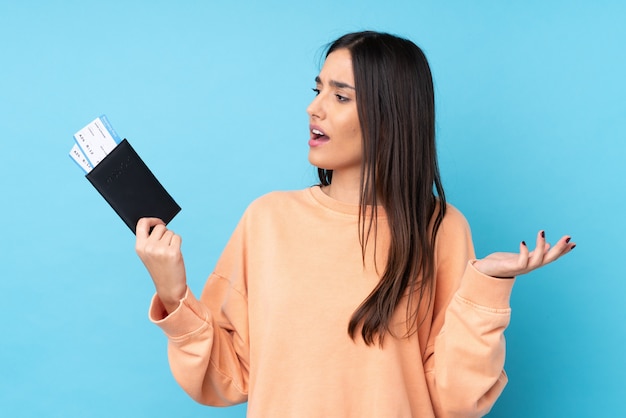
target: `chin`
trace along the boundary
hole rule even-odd
[[[324,160],[318,157],[317,157],[310,152],[309,151],[308,159],[309,163],[314,166],[318,168],[320,168],[329,169],[325,167],[329,164],[324,164]]]

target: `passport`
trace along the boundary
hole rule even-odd
[[[75,143],[70,152],[70,156],[86,173],[86,178],[115,211],[134,234],[139,219],[143,217],[157,217],[167,224],[180,212],[181,208],[163,186],[133,148],[126,138],[121,141],[103,114],[74,135]]]

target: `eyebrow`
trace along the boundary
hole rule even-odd
[[[334,80],[330,80],[328,84],[332,87],[339,88],[346,88],[350,89],[355,90],[355,87],[343,82],[338,81]],[[319,76],[316,76],[315,79],[316,84],[323,84]]]

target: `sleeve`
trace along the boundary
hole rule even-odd
[[[505,352],[504,330],[508,326],[511,312],[509,301],[515,279],[500,279],[487,276],[472,267],[475,258],[469,225],[460,212],[451,206],[438,233],[436,253],[437,266],[432,326],[426,349],[424,365],[430,392],[437,417],[443,418],[462,417],[482,417],[488,413],[506,385],[507,377],[504,370]]]
[[[151,320],[162,329],[168,338],[168,356],[171,370],[179,385],[196,401],[203,404],[215,406],[226,406],[247,401],[249,378],[249,353],[247,293],[241,270],[238,266],[243,263],[241,222],[230,239],[215,269],[220,272],[228,271],[233,275],[229,277],[214,272],[208,279],[200,299],[196,298],[189,289],[177,309],[166,316],[162,305],[157,295],[152,299],[149,315]]]

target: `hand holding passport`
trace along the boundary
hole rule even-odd
[[[141,159],[126,139],[121,140],[104,115],[102,115],[73,135],[76,142],[68,155],[86,172],[86,177],[134,233],[138,220],[143,217],[154,217],[159,218],[168,224],[181,209]]]

